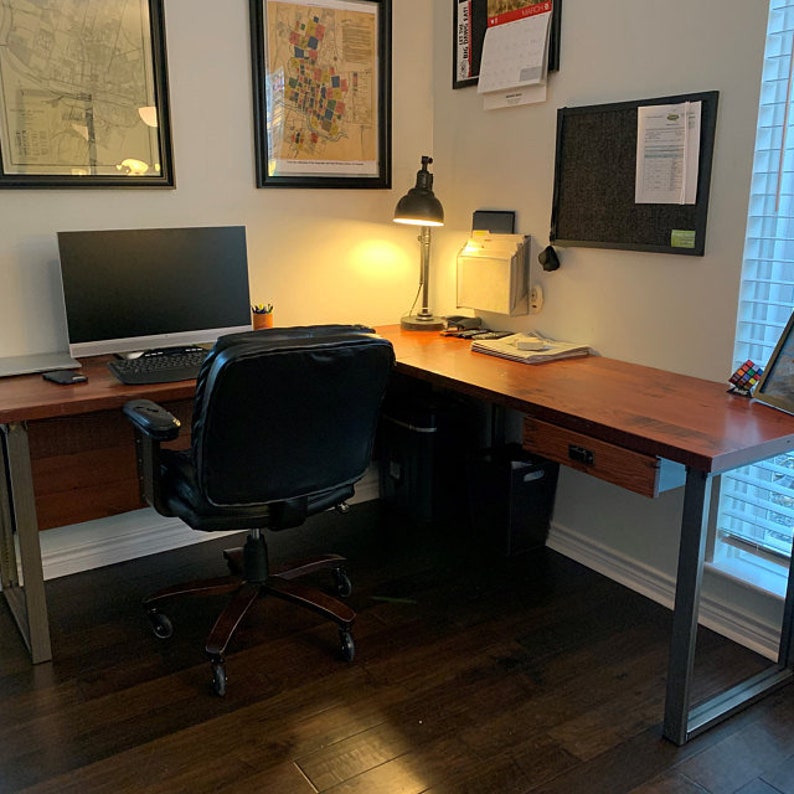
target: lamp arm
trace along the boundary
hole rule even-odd
[[[429,271],[430,255],[431,233],[430,227],[423,225],[419,238],[421,254],[420,263],[420,285],[422,288],[422,303],[421,310],[419,314],[420,317],[433,316],[429,308]]]

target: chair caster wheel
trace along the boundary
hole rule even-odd
[[[337,595],[344,598],[349,597],[352,592],[352,583],[345,569],[340,567],[333,570]]]
[[[148,616],[151,623],[153,632],[158,639],[169,639],[173,634],[173,626],[171,621],[168,616],[160,612],[155,609],[148,612]]]
[[[340,629],[340,637],[342,654],[345,660],[349,662],[353,661],[355,654],[355,646],[352,634],[348,631]]]
[[[212,682],[212,689],[220,698],[226,695],[227,678],[224,663],[222,662],[212,662],[212,671],[213,675]]]

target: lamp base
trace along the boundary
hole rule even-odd
[[[442,330],[446,325],[444,320],[429,313],[425,314],[421,313],[416,315],[408,315],[401,318],[401,327],[406,330],[422,330],[435,331]]]

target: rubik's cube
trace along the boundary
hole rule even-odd
[[[752,389],[758,382],[763,374],[763,370],[751,360],[748,360],[738,368],[728,380],[732,385],[732,391],[736,391],[743,394],[749,394]]]

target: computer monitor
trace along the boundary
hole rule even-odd
[[[213,342],[221,335],[251,329],[245,226],[58,232],[58,244],[70,355],[76,357],[115,353],[128,353],[164,347],[174,347]]]

